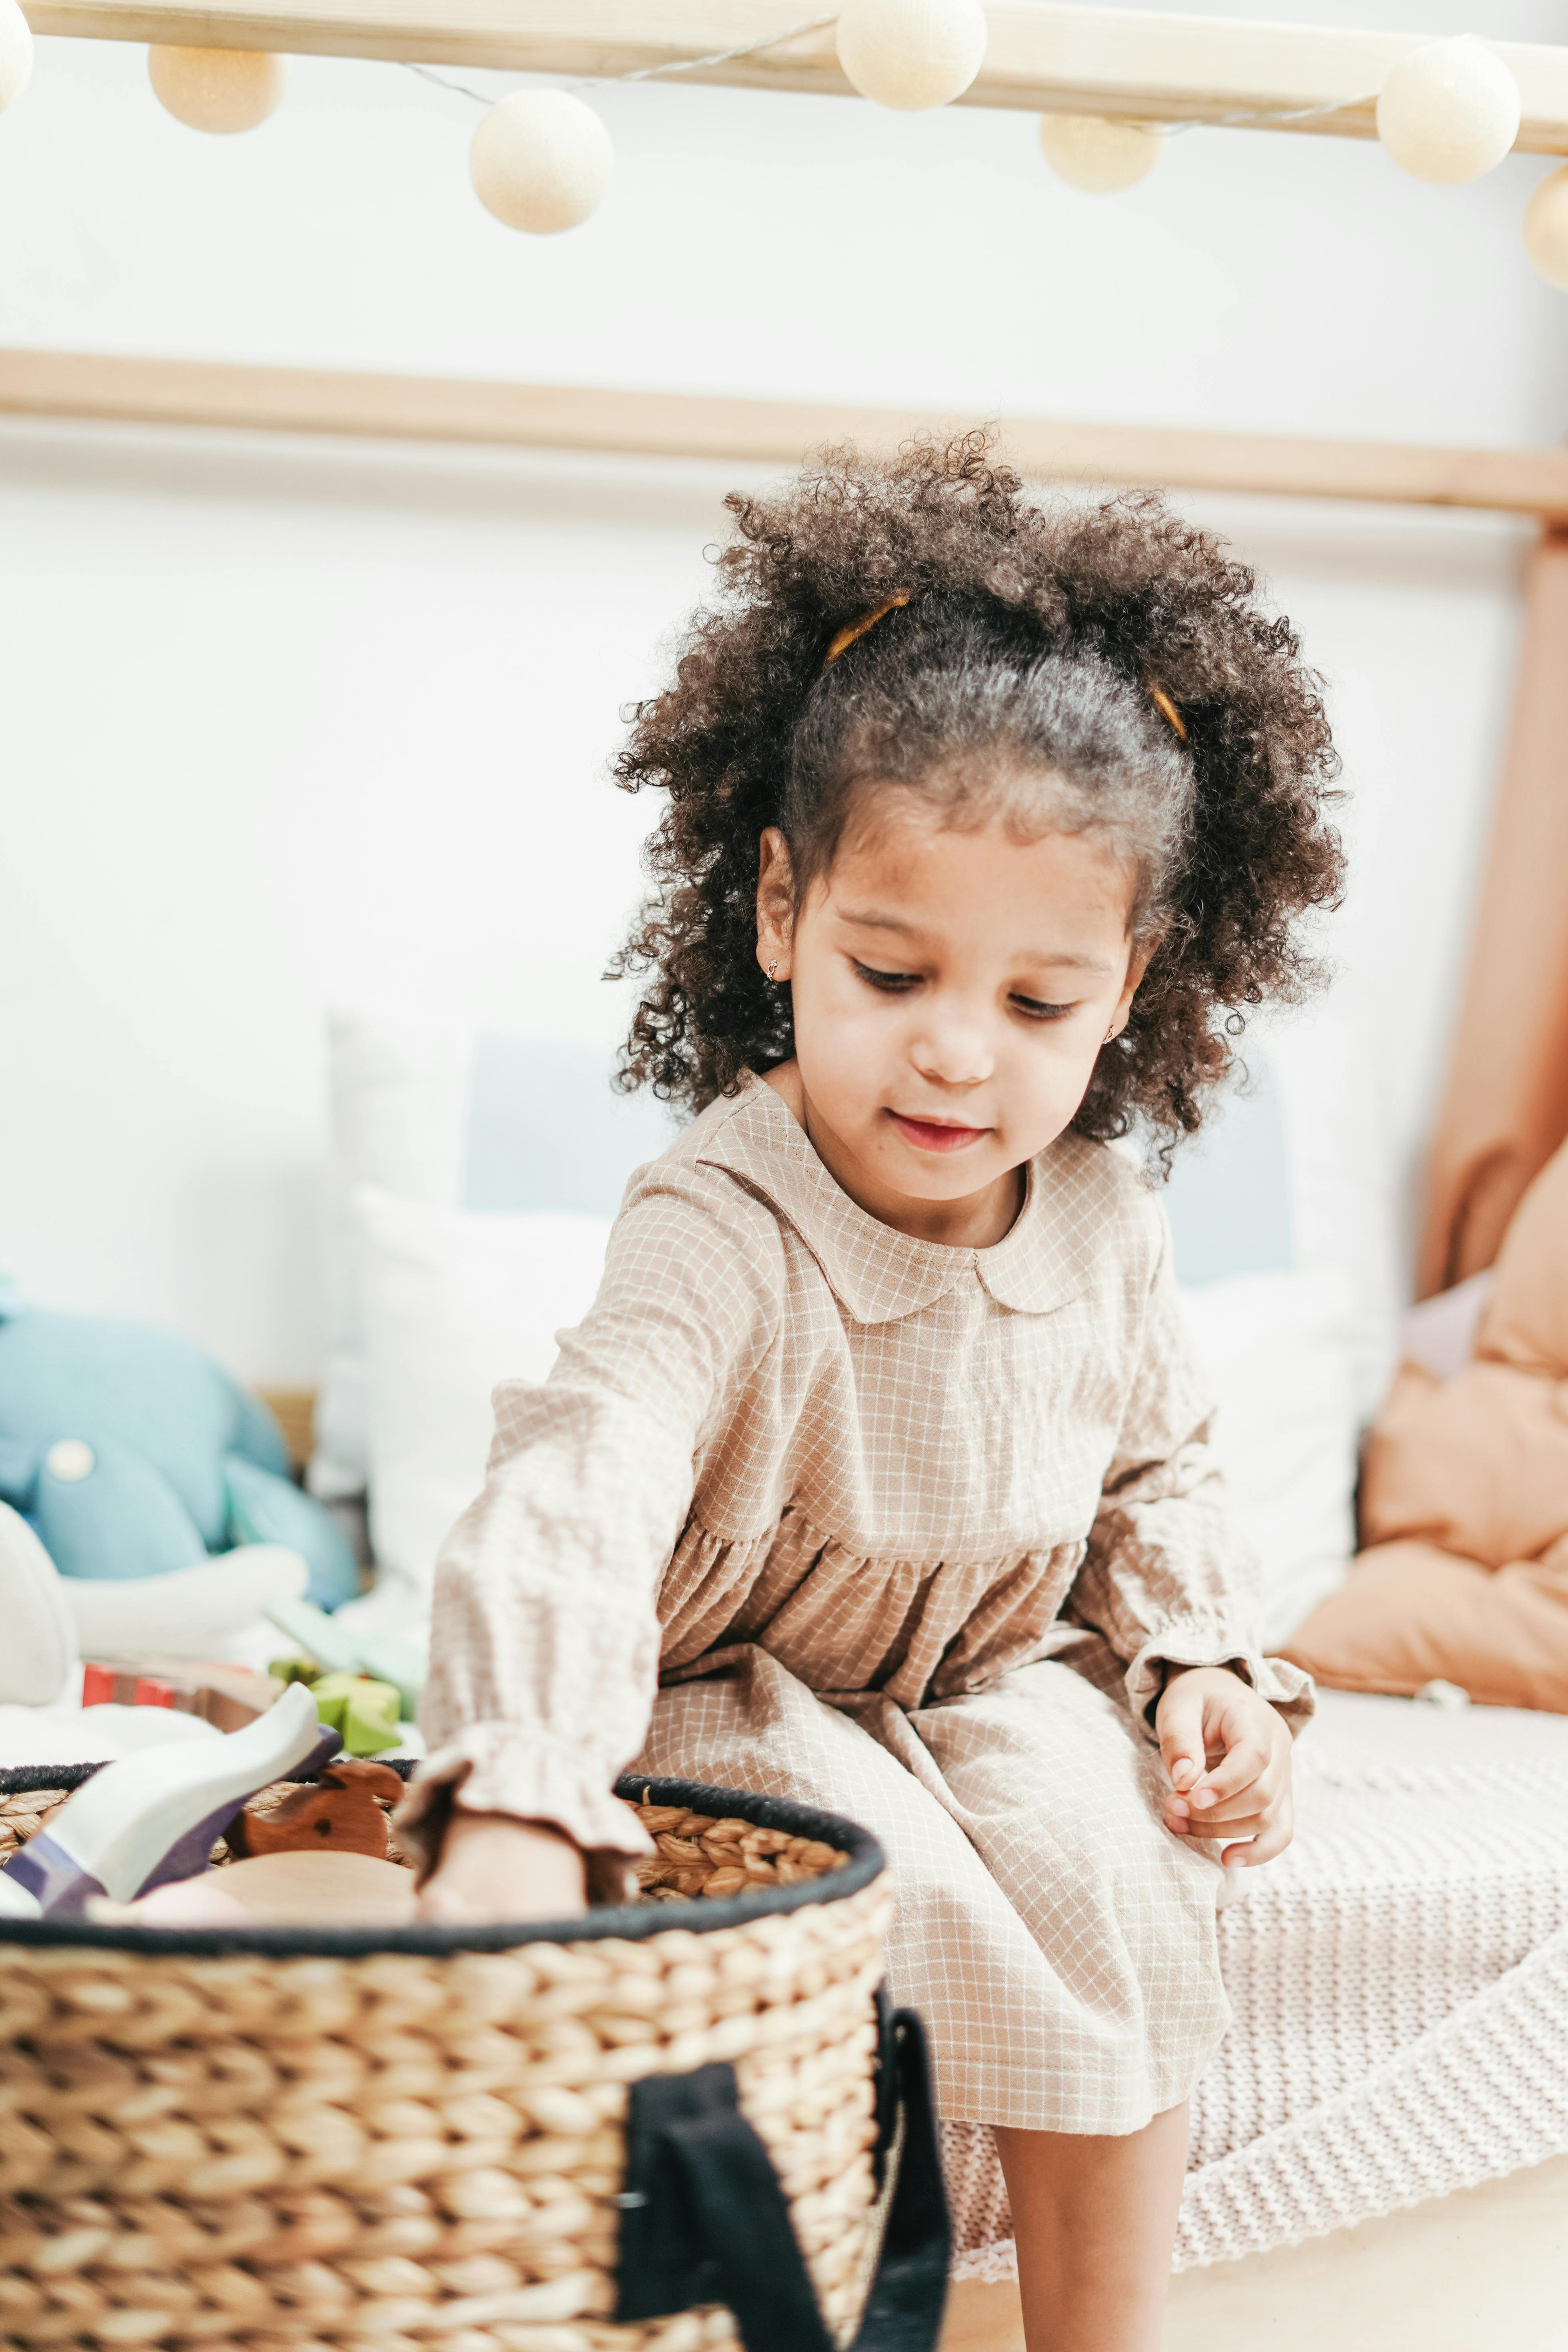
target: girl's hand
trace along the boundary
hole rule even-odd
[[[1222,1858],[1227,1867],[1257,1866],[1277,1856],[1289,1844],[1293,1830],[1290,1736],[1278,1712],[1226,1667],[1189,1668],[1172,1675],[1156,1708],[1155,1726],[1173,1787],[1165,1810],[1165,1825],[1175,1833],[1219,1842],[1250,1840],[1249,1845],[1228,1843]]]
[[[504,1815],[468,1813],[454,1810],[447,1822],[437,1866],[419,1892],[416,1916],[420,1922],[453,1926],[574,1916],[586,1907],[583,1855],[564,1833],[542,1824],[522,1822]]]

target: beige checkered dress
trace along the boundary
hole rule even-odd
[[[1147,1717],[1167,1664],[1232,1662],[1290,1717],[1310,1706],[1306,1677],[1257,1654],[1249,1559],[1202,1439],[1208,1398],[1178,1319],[1163,1209],[1139,1171],[1110,1150],[1066,1137],[1031,1164],[1025,1208],[1004,1241],[980,1252],[912,1240],[861,1212],[833,1181],[777,1092],[755,1079],[704,1114],[629,1186],[597,1298],[543,1385],[503,1384],[486,1486],[442,1551],[425,1726],[433,1753],[407,1808],[416,1827],[446,1802],[560,1823],[585,1848],[632,1855],[646,1843],[610,1784],[626,1766],[766,1791],[843,1812],[874,1829],[893,1860],[901,1894],[889,1977],[931,2027],[943,2113],[958,2122],[1123,2134],[1185,2097],[1227,2018],[1215,1957],[1215,1866],[1160,1825],[1162,1775]]]

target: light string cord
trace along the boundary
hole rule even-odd
[[[690,58],[658,63],[611,76],[593,77],[563,85],[568,91],[639,82],[707,69],[753,56],[806,33],[825,28],[837,22],[837,11],[793,25],[753,41]],[[1140,126],[1167,138],[1205,127],[1283,126],[1315,120],[1376,102],[1377,92],[1351,100],[1339,99],[1292,110],[1247,110],[1194,117],[1176,123],[1144,123]],[[400,61],[406,69],[437,86],[488,108],[495,102],[493,96],[450,79],[431,67],[410,61]]]
[[[837,11],[793,25],[757,40],[691,58],[658,63],[611,76],[594,77],[563,85],[569,90],[638,82],[713,68],[754,55],[811,31],[822,29],[837,22]],[[493,96],[450,79],[428,66],[402,60],[405,68],[440,88],[463,96],[488,108],[496,102]]]
[[[1175,123],[1146,123],[1142,126],[1162,136],[1173,136],[1202,127],[1247,127],[1296,124],[1375,104],[1379,93],[1372,92],[1357,98],[1335,100],[1289,110],[1239,110],[1215,115],[1196,116]]]

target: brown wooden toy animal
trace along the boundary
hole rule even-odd
[[[388,1853],[388,1822],[377,1798],[395,1802],[405,1794],[402,1779],[388,1765],[341,1759],[322,1768],[317,1783],[300,1786],[270,1805],[264,1791],[232,1821],[224,1838],[232,1855],[247,1859],[289,1852],[349,1852],[384,1860]]]

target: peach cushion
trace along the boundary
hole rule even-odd
[[[1368,1444],[1361,1496],[1363,1550],[1347,1582],[1304,1622],[1284,1653],[1332,1687],[1409,1695],[1435,1678],[1456,1683],[1479,1702],[1568,1712],[1568,1144],[1563,1147],[1525,1194],[1508,1233],[1471,1364],[1447,1381],[1409,1362],[1401,1367]]]

